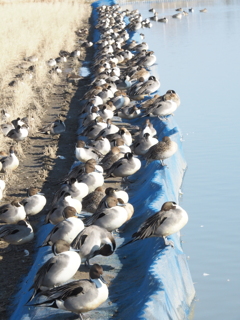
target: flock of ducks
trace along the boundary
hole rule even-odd
[[[155,93],[160,88],[160,81],[150,74],[150,67],[156,63],[156,57],[145,42],[138,44],[130,39],[129,31],[137,30],[141,15],[137,10],[131,11],[127,10],[121,11],[119,5],[108,6],[104,5],[97,8],[98,20],[95,28],[100,32],[100,39],[94,44],[97,48],[92,69],[94,77],[89,89],[84,95],[80,115],[82,126],[75,149],[76,160],[81,161],[62,180],[61,186],[56,191],[49,210],[46,214],[45,222],[54,226],[43,242],[42,247],[51,246],[53,256],[46,262],[37,271],[30,290],[33,290],[27,303],[41,296],[48,297],[45,301],[32,304],[32,306],[42,306],[66,310],[78,314],[82,320],[82,313],[95,309],[108,298],[108,288],[102,276],[103,270],[99,264],[90,265],[90,260],[97,255],[109,256],[117,249],[114,233],[134,215],[134,208],[129,201],[128,193],[124,190],[104,186],[104,181],[110,177],[121,178],[126,182],[128,177],[139,171],[143,164],[148,165],[153,161],[160,161],[160,166],[166,166],[164,161],[176,153],[178,146],[170,137],[164,136],[159,142],[156,130],[151,122],[151,117],[157,117],[161,121],[166,121],[180,105],[180,98],[174,90],[168,90],[162,97]],[[28,190],[28,197],[20,202],[16,201],[0,207],[0,221],[7,223],[0,227],[0,238],[13,245],[25,243],[33,239],[33,231],[26,217],[37,215],[46,206],[46,198],[33,187]],[[151,237],[162,237],[166,246],[175,246],[166,237],[177,232],[188,222],[188,216],[185,210],[172,201],[167,201],[162,206],[161,210],[146,220],[133,235],[132,240],[123,245]],[[75,274],[83,262],[90,267],[89,280],[69,281]],[[45,133],[58,134],[65,130],[65,125],[58,121],[40,131]],[[11,146],[10,156],[0,160],[3,167],[8,157],[14,157],[14,150]],[[138,126],[131,125],[131,119],[137,119],[144,123]],[[4,187],[4,182],[0,180],[0,192]],[[16,140],[16,136],[8,133],[7,136]],[[122,119],[126,119],[127,124],[121,123]],[[16,126],[24,126],[19,122]]]
[[[167,17],[158,18],[158,12],[153,8],[152,8],[148,11],[153,13],[153,16],[152,16],[148,19],[141,21],[141,27],[152,27],[151,21],[149,20],[156,21],[163,23],[168,23],[168,21],[169,21]],[[171,17],[177,19],[182,19],[183,16],[187,16],[189,13],[193,13],[194,11],[194,9],[192,8],[188,8],[188,11],[187,11],[182,8],[178,8],[174,10],[178,12]],[[206,8],[198,10],[202,13],[206,13],[207,11],[207,9]]]
[[[80,60],[81,54],[81,48],[90,48],[93,44],[93,43],[84,39],[88,34],[88,30],[85,28],[76,31],[76,33],[79,38],[78,43],[79,41],[79,48],[71,52],[64,50],[60,50],[59,56],[55,58],[51,58],[47,61],[43,62],[37,55],[32,55],[24,58],[22,62],[16,66],[16,70],[21,71],[21,73],[17,73],[12,81],[8,84],[10,87],[14,87],[21,83],[25,81],[30,81],[34,78],[37,67],[43,68],[43,63],[47,66],[49,70],[49,74],[55,74],[59,75],[63,73],[64,67],[66,62],[70,60]],[[75,83],[82,78],[74,72],[70,72],[67,76],[67,81]]]

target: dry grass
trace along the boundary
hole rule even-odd
[[[17,1],[0,4],[0,90],[1,108],[7,111],[10,115],[9,121],[27,116],[30,120],[30,132],[34,133],[39,126],[41,118],[45,111],[48,105],[48,96],[52,92],[54,84],[59,80],[59,75],[49,75],[49,68],[46,63],[47,60],[58,57],[58,53],[62,49],[69,51],[73,51],[76,41],[75,31],[84,23],[90,14],[90,8],[89,4],[84,4],[84,0],[76,2],[69,1],[39,2],[33,2]],[[33,73],[33,78],[29,80],[29,73],[22,69],[15,67],[25,61],[23,59],[32,55],[36,55],[39,59],[35,64],[35,69]],[[0,140],[1,150],[8,150],[9,139],[5,138],[0,132]],[[17,85],[13,86],[9,86],[10,81],[16,80],[16,75],[24,73],[23,78],[17,81]],[[4,119],[0,119],[1,124],[7,121]]]

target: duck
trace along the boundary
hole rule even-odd
[[[70,206],[75,208],[78,213],[80,213],[82,208],[82,205],[80,201],[71,197],[70,193],[63,191],[61,196],[57,203],[53,203],[53,204],[46,216],[46,223],[56,224],[64,220],[63,212],[65,208],[65,207]]]
[[[122,246],[122,247],[128,244],[132,243],[136,241],[141,240],[152,237],[162,237],[164,241],[165,246],[169,246],[174,247],[173,241],[167,239],[167,237],[179,231],[187,224],[188,220],[188,216],[187,212],[173,201],[167,201],[162,205],[161,210],[150,217],[141,225],[137,232],[135,232],[132,236],[133,239]]]
[[[85,183],[79,182],[78,182],[76,177],[72,177],[68,179],[65,184],[63,184],[59,190],[55,193],[54,198],[52,202],[52,205],[55,205],[59,200],[63,194],[63,193],[67,193],[66,192],[70,194],[72,199],[75,199],[81,202],[82,202],[82,199],[89,193],[89,189],[87,185]]]
[[[158,19],[158,22],[167,23],[168,23],[168,19],[165,17]]]
[[[91,122],[81,134],[82,136],[86,136],[90,139],[96,139],[98,135],[101,131],[107,127],[107,122],[106,124],[100,116],[97,116],[93,122],[92,124]]]
[[[19,165],[19,161],[16,155],[15,154],[14,148],[12,145],[10,148],[10,155],[2,158],[1,157],[0,162],[2,165],[1,172],[5,173],[10,172],[16,170]]]
[[[86,145],[85,141],[81,140],[78,140],[75,149],[75,155],[78,160],[82,162],[85,162],[91,159],[94,159],[98,161],[102,156],[102,153],[95,148],[93,147],[86,146]]]
[[[121,138],[117,138],[111,141],[111,143],[112,146],[115,146],[119,148],[121,153],[126,154],[124,153],[131,152],[131,148],[125,144],[125,141]]]
[[[80,79],[81,81],[82,77],[82,76],[76,74],[72,72],[73,73],[68,73],[66,77],[67,82],[77,85]]]
[[[172,18],[178,19],[182,19],[182,13],[179,13],[172,15]]]
[[[0,221],[3,222],[10,224],[15,224],[19,222],[17,221],[24,220],[25,220],[26,216],[26,213],[24,208],[22,204],[16,200],[13,200],[11,203],[0,206]]]
[[[103,187],[99,187],[94,190],[94,191],[90,193],[83,199],[82,204],[83,210],[85,210],[87,212],[94,213],[97,209],[99,204],[104,197],[105,195],[105,191]]]
[[[15,129],[14,125],[11,123],[4,123],[6,124],[1,124],[1,129],[4,136],[8,136],[7,135],[11,130]]]
[[[134,47],[134,51],[141,52],[143,50],[148,50],[148,46],[149,47],[147,43],[145,42],[143,42],[139,44]]]
[[[124,127],[121,127],[117,133],[116,134],[108,135],[107,137],[111,143],[112,145],[112,141],[117,139],[119,138],[123,139],[124,142],[126,146],[130,146],[132,143],[132,136],[128,129]],[[113,144],[115,144],[114,142]]]
[[[94,147],[96,149],[104,156],[111,150],[111,146],[109,140],[105,137],[100,136],[98,137],[91,143],[92,147]]]
[[[173,112],[175,112],[178,107],[177,103],[171,98],[167,96],[166,96],[159,102],[160,101],[155,101],[155,103],[147,109],[146,108],[145,114],[159,117],[159,119],[165,118],[168,116],[173,114]]]
[[[166,166],[163,161],[168,158],[172,156],[177,151],[178,147],[177,143],[176,142],[171,140],[170,137],[166,136],[164,136],[161,141],[149,148],[149,150],[144,154],[144,158],[147,160],[146,165],[147,165],[153,161],[158,160],[160,160],[162,165],[162,166]]]
[[[112,123],[111,119],[107,119],[107,126],[99,132],[96,138],[101,137],[99,136],[106,137],[108,135],[114,134],[118,132],[119,131],[119,127],[118,127]]]
[[[149,119],[146,119],[146,120],[141,129],[140,137],[141,135],[143,138],[144,134],[149,133],[150,136],[153,137],[157,135],[157,131],[156,130],[153,126],[153,125]]]
[[[143,136],[138,139],[134,142],[132,146],[131,146],[134,153],[134,154],[138,155],[142,155],[146,154],[146,153],[149,149],[149,148],[158,143],[158,139],[154,138],[148,133],[144,133]]]
[[[106,121],[108,119],[112,119],[114,115],[113,111],[107,107],[109,106],[107,105],[103,105],[103,106],[98,112],[99,116],[103,118],[102,119]]]
[[[130,106],[122,108],[118,110],[117,109],[116,115],[123,119],[134,119],[140,116],[141,110],[135,105],[131,106],[130,104]]]
[[[70,179],[72,178],[76,178],[77,180],[81,179],[82,175],[86,173],[86,164],[87,164],[91,165],[94,170],[95,171],[99,173],[103,173],[103,168],[99,165],[97,163],[95,159],[91,159],[85,162],[86,163],[81,163],[75,166],[65,177],[62,181],[62,183],[69,183]]]
[[[205,8],[200,10],[198,10],[202,13],[206,13],[207,11],[207,9]]]
[[[124,153],[122,153],[119,147],[112,147],[110,151],[104,156],[100,163],[104,170],[105,171],[111,167],[115,162],[119,160],[119,159],[124,157]]]
[[[15,128],[9,131],[6,136],[16,141],[17,142],[24,140],[28,135],[29,132],[28,131],[29,129],[27,125],[23,124],[22,126],[19,125]]]
[[[144,57],[139,61],[139,65],[141,65],[145,67],[151,67],[156,61],[156,56],[155,56],[153,51],[148,51],[150,52],[147,52],[145,57]]]
[[[116,248],[116,243],[112,233],[105,229],[97,225],[91,225],[83,229],[76,237],[71,244],[71,247],[78,250],[81,258],[81,261],[86,263],[89,267],[90,263],[89,260],[97,255],[107,256],[112,255]]]
[[[120,159],[116,162],[108,169],[106,170],[106,174],[105,179],[106,179],[113,176],[114,177],[127,177],[137,172],[141,167],[141,161],[133,156],[133,153],[126,153],[123,158]]]
[[[117,229],[123,225],[127,220],[128,219],[128,215],[127,211],[123,208],[125,204],[123,203],[124,204],[119,203],[118,199],[114,197],[108,196],[105,201],[105,205],[106,207],[102,209],[98,209],[92,216],[85,220],[85,225],[87,226],[92,225],[96,225],[105,229],[111,232]]]
[[[193,8],[189,8],[188,11],[190,12],[194,12],[194,9]]]
[[[48,125],[43,127],[39,132],[41,133],[53,135],[57,135],[62,133],[65,132],[66,128],[65,122],[60,119],[55,120],[55,121]]]
[[[28,197],[22,200],[21,203],[23,205],[27,215],[30,216],[38,214],[43,209],[46,204],[46,199],[44,195],[38,192],[39,190],[35,187],[30,187],[28,190]]]
[[[97,115],[98,116],[100,115],[98,114],[99,108],[97,106],[93,106],[91,109],[90,113],[88,115],[87,114],[83,120],[82,125],[85,127],[87,127],[92,121],[96,119]]]
[[[96,172],[95,169],[95,165],[92,163],[87,162],[86,164],[85,162],[85,171],[81,176],[77,177],[78,181],[87,184],[89,189],[89,193],[93,192],[97,187],[99,187],[103,186],[104,182],[104,178],[103,177],[102,172]]]
[[[111,196],[117,198],[118,200],[121,199],[125,204],[128,203],[129,199],[128,193],[126,191],[122,190],[120,190],[117,188],[107,187],[109,188],[106,188],[105,192],[106,196]]]
[[[0,239],[10,244],[15,245],[21,245],[29,242],[33,240],[34,236],[34,233],[32,228],[30,224],[25,220],[21,220],[16,223],[18,224],[9,224],[0,226]]]
[[[158,90],[160,86],[160,83],[158,79],[155,78],[157,77],[151,76],[150,76],[148,80],[144,82],[144,83],[137,88],[134,95],[150,94]]]
[[[95,263],[90,269],[89,276],[90,274],[90,280],[76,280],[52,289],[41,294],[46,295],[50,299],[40,303],[33,304],[33,306],[49,307],[51,308],[60,309],[78,314],[80,319],[83,320],[82,313],[84,313],[95,309],[108,299],[108,289],[102,276],[103,270],[101,266]]]
[[[50,233],[48,234],[43,243],[41,247],[47,246],[51,246],[59,240],[63,240],[65,241],[70,245],[72,242],[76,237],[84,228],[84,224],[81,219],[80,220],[77,216],[77,212],[75,208],[70,206],[68,206],[64,208],[63,212],[63,216],[65,220],[60,222],[54,226]]]
[[[55,64],[57,64],[55,59],[52,58],[47,61],[47,65],[50,67],[53,67],[57,65]]]
[[[52,247],[52,251],[55,257],[52,257],[40,267],[36,274],[34,278],[33,283],[29,290],[34,289],[32,294],[28,301],[28,302],[32,300],[38,293],[60,285],[69,280],[73,277],[79,268],[81,263],[81,259],[78,253],[70,250],[70,245],[66,241],[62,240],[57,240]]]

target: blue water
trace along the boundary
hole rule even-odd
[[[153,6],[159,13],[159,17],[167,16],[169,20],[168,24],[153,22],[153,28],[141,30],[145,35],[150,48],[156,52],[158,64],[153,71],[161,80],[160,92],[164,93],[169,89],[174,89],[180,95],[182,103],[175,113],[175,118],[182,131],[184,143],[184,151],[188,166],[182,188],[183,194],[180,204],[186,209],[190,217],[189,223],[182,231],[182,235],[184,252],[189,256],[189,264],[196,291],[195,310],[193,320],[240,320],[240,279],[239,275],[240,257],[240,234],[239,230],[240,218],[238,203],[240,196],[240,170],[239,161],[240,151],[239,144],[240,132],[239,128],[240,110],[238,95],[240,88],[239,76],[240,72],[239,54],[240,50],[240,1],[219,1],[148,3],[144,2],[129,4],[125,7],[132,9],[138,8],[145,18],[153,15],[148,10]],[[182,7],[187,11],[187,5],[195,9],[194,13],[190,13],[180,20],[170,18],[176,7]],[[200,13],[199,9],[208,8],[208,13]]]

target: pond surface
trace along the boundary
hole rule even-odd
[[[240,125],[240,104],[238,100],[238,94],[240,90],[240,1],[219,1],[148,2],[137,2],[125,4],[118,2],[125,8],[134,9],[138,8],[144,18],[151,17],[152,13],[147,11],[151,8],[155,8],[160,18],[166,16],[169,20],[167,24],[154,22],[151,29],[139,29],[144,33],[150,49],[155,51],[158,64],[152,68],[152,73],[160,78],[161,83],[160,94],[165,93],[169,89],[173,89],[181,96],[181,104],[175,115],[178,124],[182,131],[185,155],[188,167],[182,188],[183,194],[180,203],[189,213],[189,223],[182,231],[183,248],[189,259],[189,264],[196,291],[196,297],[193,320],[240,320],[240,278],[239,274],[240,264],[240,212],[238,202],[240,198]],[[176,14],[175,9],[181,7],[188,11],[188,7],[194,7],[194,12],[180,19],[173,19],[171,15]],[[207,13],[200,13],[199,9],[207,8]]]

